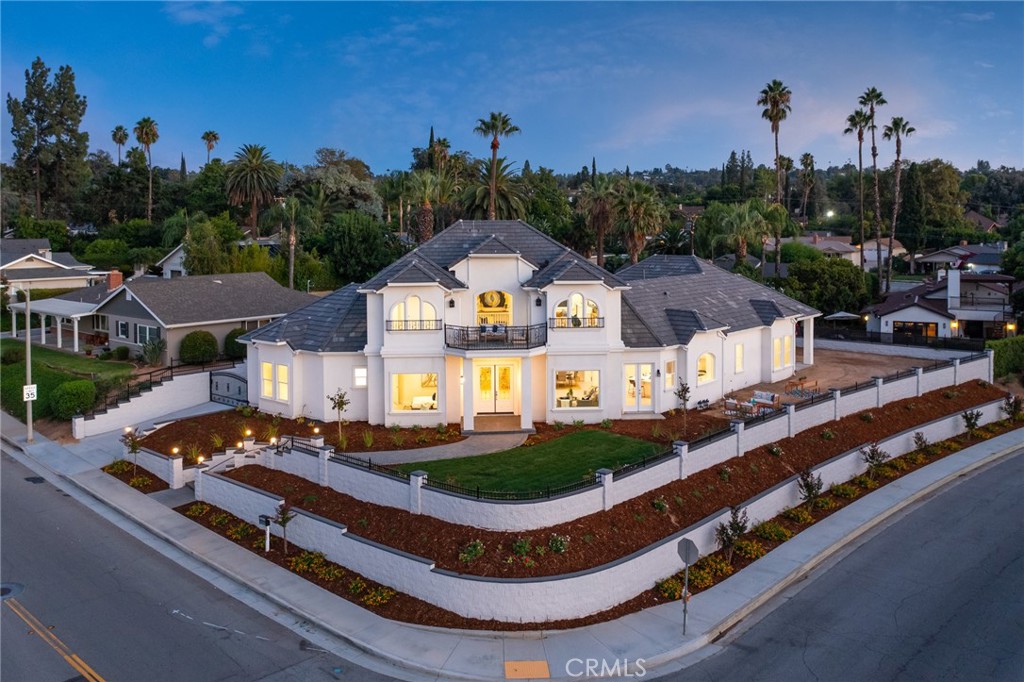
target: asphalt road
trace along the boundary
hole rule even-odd
[[[0,582],[24,585],[23,591],[5,598],[0,609],[0,677],[5,682],[56,682],[68,680],[169,681],[284,681],[390,680],[326,652],[275,620],[261,614],[137,540],[4,454],[0,466]]]
[[[719,640],[720,652],[663,679],[724,682],[771,681],[884,682],[890,680],[1018,682],[1024,679],[1024,450],[942,490],[906,514],[892,520],[832,565],[818,568],[810,579],[765,607],[766,615],[749,629]]]

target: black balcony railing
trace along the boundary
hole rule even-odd
[[[547,327],[543,324],[528,326],[481,325],[469,327],[446,325],[445,330],[445,342],[448,347],[466,350],[483,350],[528,349],[545,345],[547,341]]]
[[[577,317],[571,318],[560,317],[556,318],[549,318],[549,329],[569,329],[592,328],[604,328],[605,324],[605,318],[601,317],[591,318],[583,318]]]
[[[998,312],[1004,313],[1012,311],[1012,306],[1006,301],[997,297],[982,297],[971,295],[960,296],[958,303],[952,301],[951,306],[963,309]]]
[[[386,331],[436,331],[442,329],[442,320],[436,319],[429,319],[425,320],[386,320]]]

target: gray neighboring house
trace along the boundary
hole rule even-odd
[[[285,288],[263,272],[182,277],[171,279],[149,276],[132,279],[114,291],[96,308],[95,313],[105,317],[111,347],[128,346],[134,354],[140,352],[144,343],[150,339],[161,338],[168,344],[162,361],[167,365],[179,359],[181,341],[190,332],[204,330],[213,334],[222,352],[225,336],[234,328],[255,329],[317,300],[315,296]]]

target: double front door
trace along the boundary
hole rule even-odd
[[[478,388],[475,408],[478,414],[499,413],[513,414],[515,400],[513,380],[514,376],[512,364],[494,364],[477,366],[478,382]]]

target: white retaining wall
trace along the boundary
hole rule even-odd
[[[181,456],[175,457],[169,456],[144,448],[134,455],[125,448],[120,458],[144,468],[166,482],[173,489],[177,489],[195,480],[196,467],[192,465],[185,467]],[[215,466],[227,460],[236,460],[236,466],[241,466],[241,461],[234,452],[213,453],[207,461],[211,466]]]
[[[210,402],[210,385],[209,372],[199,372],[194,374],[179,375],[130,400],[90,419],[78,415],[72,419],[73,436],[77,439],[121,429],[127,426],[154,420],[170,413]]]
[[[714,528],[729,516],[726,509],[629,557],[575,574],[533,579],[506,579],[469,576],[435,568],[432,560],[406,554],[357,537],[344,526],[296,509],[297,516],[288,526],[289,540],[309,550],[322,552],[330,559],[375,581],[467,617],[516,622],[534,622],[587,616],[615,606],[652,587],[655,582],[684,568],[676,549],[681,536],[694,540],[703,555],[715,550]],[[214,504],[256,525],[260,514],[275,514],[279,498],[212,473],[202,473],[196,487],[197,499]],[[770,518],[798,501],[796,476],[744,504],[752,521]],[[844,481],[866,470],[859,448],[830,460],[816,469],[826,485]],[[953,415],[917,428],[933,442],[956,435],[965,429],[961,415]],[[878,445],[895,457],[913,449],[913,430],[882,441]],[[983,414],[980,424],[987,424],[1000,418],[1000,400],[979,407]]]
[[[698,446],[687,452],[684,443],[673,458],[614,480],[610,477],[603,479],[603,485],[554,498],[525,501],[482,500],[448,493],[423,485],[420,480],[405,481],[326,457],[322,452],[319,458],[300,452],[285,451],[262,463],[301,476],[364,501],[426,514],[452,523],[502,531],[525,531],[553,526],[598,512],[704,469],[710,468],[736,456],[811,428],[826,428],[829,421],[917,394],[925,376],[932,384],[949,385],[986,378],[991,362],[990,355],[976,361],[943,368],[925,374],[915,373],[887,383],[878,378],[873,386],[835,399],[836,394],[801,410],[790,407],[783,416],[747,425],[738,421],[732,423],[733,432],[713,442]]]

